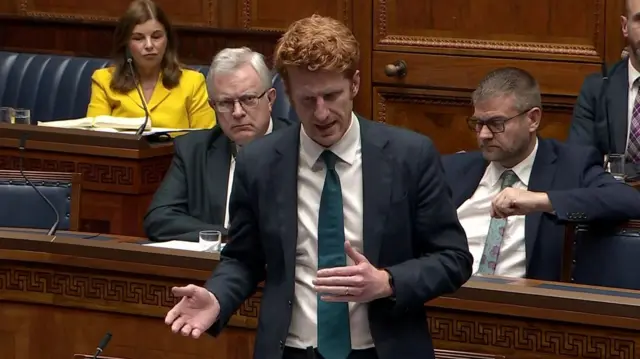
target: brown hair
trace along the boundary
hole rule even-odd
[[[528,72],[522,69],[514,67],[504,67],[493,70],[484,77],[472,95],[472,100],[474,105],[480,102],[502,96],[514,96],[515,102],[514,106],[516,111],[521,112],[535,107],[542,108],[542,103],[540,89],[536,79]]]
[[[179,83],[181,75],[181,66],[178,60],[177,53],[177,38],[170,23],[168,18],[161,8],[151,0],[135,0],[130,5],[128,9],[118,21],[115,29],[112,55],[113,63],[115,68],[110,85],[111,89],[118,92],[125,93],[135,89],[135,84],[133,75],[126,61],[128,45],[134,28],[138,25],[150,20],[156,20],[163,25],[167,38],[167,44],[165,53],[161,63],[162,80],[164,87],[170,89],[176,87]]]
[[[274,66],[286,82],[287,78],[286,66],[303,67],[311,71],[323,70],[343,72],[347,76],[352,76],[356,70],[360,56],[359,45],[355,37],[349,28],[339,21],[329,17],[324,17],[316,14],[297,21],[292,24],[279,40],[276,46],[274,57]]]

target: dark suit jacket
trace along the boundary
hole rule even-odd
[[[555,281],[560,280],[562,248],[566,222],[615,222],[640,217],[640,192],[625,184],[617,181],[608,173],[603,170],[603,158],[593,147],[569,145],[553,140],[539,139],[538,149],[529,181],[528,190],[538,192],[547,192],[556,214],[531,213],[525,218],[526,276],[530,278]],[[480,152],[468,152],[443,156],[443,163],[447,181],[451,186],[455,204],[457,208],[473,195],[488,165]]]
[[[445,181],[438,153],[429,139],[414,132],[360,119],[362,151],[364,254],[375,267],[388,269],[394,277],[397,300],[381,299],[369,304],[370,328],[380,359],[413,358],[432,358],[433,351],[424,308],[425,301],[456,290],[470,277],[472,262],[464,231],[459,223],[448,186]],[[230,208],[231,218],[230,235],[232,239],[223,250],[221,262],[205,286],[219,299],[221,307],[219,319],[209,331],[216,336],[244,300],[254,293],[259,282],[265,280],[254,357],[269,359],[281,358],[292,314],[297,236],[297,181],[300,125],[293,126],[251,143],[238,155]]]
[[[155,241],[180,240],[198,242],[199,232],[203,230],[220,230],[223,235],[227,234],[224,224],[231,153],[231,142],[218,125],[211,129],[194,131],[174,139],[174,155],[172,163],[162,183],[156,192],[144,220],[144,229],[149,239]],[[289,121],[273,117],[273,132],[290,125]]]
[[[588,76],[583,83],[579,96],[575,105],[568,139],[568,143],[593,146],[597,148],[602,155],[609,153],[625,153],[626,148],[628,125],[628,59],[623,59],[612,66],[608,73],[609,80],[607,85],[603,86],[603,74],[593,74]]]

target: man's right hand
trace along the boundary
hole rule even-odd
[[[217,319],[220,311],[219,303],[215,296],[205,288],[190,284],[184,287],[176,287],[172,288],[172,292],[175,297],[182,297],[179,303],[174,306],[168,313],[165,318],[165,323],[171,326],[171,330],[175,333],[179,332],[184,336],[190,336],[196,339],[204,332],[210,328]]]

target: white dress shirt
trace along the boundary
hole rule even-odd
[[[228,229],[230,220],[229,215],[229,201],[233,185],[235,166],[236,161],[234,156],[231,155],[229,171],[227,192],[226,197],[225,213],[224,222],[224,228]],[[267,135],[271,133],[273,128],[273,122],[271,117],[269,123],[267,130],[264,135]],[[238,146],[238,150],[240,149]]]
[[[289,334],[285,345],[295,348],[317,347],[317,295],[313,288],[313,280],[317,277],[318,265],[318,222],[320,201],[326,173],[326,168],[319,155],[326,149],[309,138],[301,126],[300,137],[298,178],[298,236],[296,252],[295,290]],[[358,252],[363,253],[363,187],[360,127],[357,117],[352,113],[351,123],[343,138],[329,149],[340,158],[336,164],[336,170],[340,178],[343,198],[345,237]],[[351,340],[353,349],[366,349],[374,346],[369,327],[367,305],[358,303],[349,303]],[[353,265],[353,261],[347,256],[347,265]]]
[[[474,194],[457,209],[458,218],[466,233],[470,251],[474,258],[473,267],[473,273],[477,272],[486,241],[491,219],[491,202],[500,191],[501,184],[500,177],[507,169],[495,162],[491,162],[487,167],[483,176]],[[525,216],[512,216],[507,218],[502,245],[495,271],[495,275],[514,277],[524,277],[526,272],[525,221]],[[527,190],[531,172],[539,144],[536,138],[536,144],[532,152],[521,162],[512,168],[518,179],[512,187]]]
[[[637,70],[635,68],[631,62],[631,60],[628,60],[628,96],[627,127],[627,137],[625,148],[625,152],[626,152],[628,144],[634,106],[637,94],[639,89],[639,85],[636,81],[640,76],[640,72]]]

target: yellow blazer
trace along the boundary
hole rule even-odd
[[[208,96],[204,76],[199,72],[183,68],[179,84],[174,89],[168,89],[163,86],[160,76],[149,102],[147,103],[152,127],[171,128],[211,128],[216,124],[215,113],[208,103]],[[125,93],[116,92],[110,88],[110,84],[114,68],[110,67],[96,70],[92,76],[91,97],[87,112],[87,117],[94,117],[102,115],[107,115],[115,117],[134,118],[146,117],[140,97],[135,89]]]

